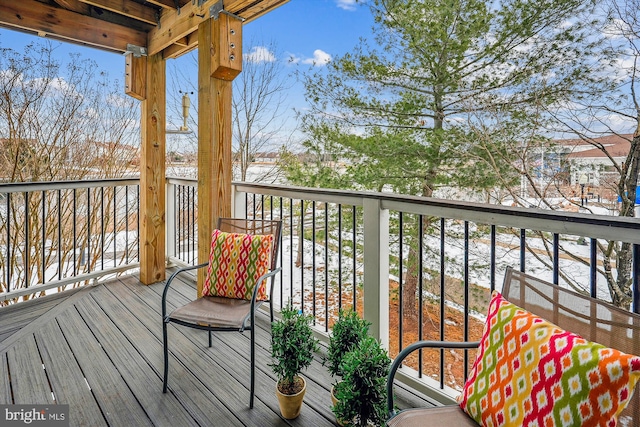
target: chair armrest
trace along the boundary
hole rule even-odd
[[[165,285],[162,296],[162,315],[163,321],[166,317],[166,296],[168,292],[170,286],[175,277],[179,274],[188,271],[205,267],[208,265],[208,261],[207,263],[203,263],[198,265],[193,266],[189,266],[181,268],[176,271],[170,276]]]
[[[396,357],[393,362],[390,369],[387,381],[387,411],[389,418],[393,417],[395,414],[393,403],[393,383],[396,372],[406,357],[413,352],[422,348],[473,349],[478,347],[480,343],[479,341],[456,342],[440,341],[417,341],[403,349]]]
[[[282,268],[278,267],[261,276],[257,280],[252,293],[251,306],[251,312],[254,312],[257,295],[258,290],[260,286],[261,282],[271,277],[274,277]],[[272,282],[269,295],[269,301],[272,297],[273,285],[273,280]]]

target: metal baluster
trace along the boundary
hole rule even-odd
[[[490,237],[491,245],[490,252],[491,250],[490,258],[491,256],[490,263],[490,289],[492,293],[495,289],[496,281],[496,275],[495,277],[496,269],[496,228],[495,224],[491,224],[491,233]]]
[[[25,287],[30,287],[30,254],[31,250],[30,233],[30,218],[29,193],[25,191],[25,244],[24,248],[25,268]]]
[[[61,280],[62,278],[62,253],[63,249],[62,240],[62,200],[61,191],[59,188],[57,191],[57,195],[58,225],[58,249],[57,253],[58,273],[58,279]]]
[[[445,293],[446,277],[445,273],[446,263],[445,231],[446,223],[445,218],[440,218],[440,302],[439,306],[440,310],[440,340],[445,341],[445,324],[444,320],[445,316]],[[445,357],[445,353],[444,349],[440,349],[440,387],[444,388]]]
[[[300,199],[300,233],[299,244],[301,247],[299,248],[300,252],[301,264],[300,272],[301,294],[301,309],[304,313],[304,250],[304,200]]]
[[[403,286],[404,260],[403,262],[404,254],[404,244],[403,240],[404,232],[403,228],[404,224],[403,218],[404,216],[403,212],[399,211],[398,214],[399,219],[398,222],[399,226],[398,231],[399,264],[398,283],[398,323],[399,327],[398,346],[398,352],[402,351],[403,347],[403,300]]]
[[[525,266],[526,262],[525,258],[526,250],[526,230],[521,228],[520,233],[520,270],[525,273]]]
[[[592,298],[597,298],[597,239],[591,237],[590,242],[590,293]]]
[[[338,293],[338,308],[341,309],[342,307],[342,254],[343,256],[342,249],[342,205],[338,203]]]
[[[316,303],[316,255],[315,251],[316,243],[316,205],[315,200],[312,204],[312,267],[312,285],[313,289],[312,304],[313,318],[314,326],[316,323],[317,316]]]
[[[328,235],[328,204],[326,201],[324,204],[324,226],[325,260],[325,296],[324,294],[325,302],[325,332],[328,332],[329,328],[329,291],[328,287],[329,279],[328,275],[329,267]]]
[[[554,232],[553,241],[553,283],[557,285],[559,282],[559,234]]]
[[[105,218],[104,205],[105,201],[104,194],[104,187],[101,187],[100,200],[100,204],[101,226],[101,267],[103,271],[105,266],[104,267],[105,241]]]
[[[633,310],[636,313],[640,314],[640,244],[633,244],[632,254],[633,260],[632,264],[633,268],[632,281],[632,288]]]
[[[46,212],[46,193],[43,189],[42,194],[42,221],[41,219],[42,227],[42,248],[41,246],[42,252],[42,283],[46,283],[46,259],[45,255],[46,249],[46,217],[47,219]]]
[[[464,322],[463,335],[464,333],[463,341],[469,341],[469,285],[470,287],[469,278],[469,222],[464,220],[464,291]],[[464,349],[464,368],[463,370],[464,378],[465,383],[468,375],[468,350]]]
[[[423,237],[424,231],[423,216],[421,213],[418,217],[419,224],[418,225],[418,258],[419,256],[418,265],[418,340],[423,340],[423,248]],[[418,364],[419,368],[418,373],[419,378],[422,378],[423,372],[423,352],[420,348],[418,357],[419,361]]]
[[[352,208],[352,238],[353,242],[352,257],[353,258],[352,263],[353,267],[352,271],[353,279],[353,308],[357,311],[357,255],[357,223],[356,221],[357,209],[355,205]]]

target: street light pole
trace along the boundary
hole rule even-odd
[[[584,174],[582,174],[579,178],[578,184],[579,183],[581,187],[581,205],[583,208],[586,203],[586,200],[584,194],[584,188],[588,181],[588,177]]]

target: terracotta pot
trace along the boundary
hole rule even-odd
[[[296,394],[292,395],[288,395],[282,394],[278,389],[277,383],[276,385],[276,394],[278,398],[281,414],[283,418],[288,419],[293,419],[298,417],[300,413],[303,401],[304,395],[306,391],[306,382],[303,377],[299,376],[303,382],[303,387],[301,391]]]
[[[331,398],[333,407],[335,407],[338,401],[338,400],[335,396],[335,386],[332,386],[331,391]],[[341,426],[345,426],[345,425],[344,421],[341,420],[336,418],[336,420],[337,424]]]

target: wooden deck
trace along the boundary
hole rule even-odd
[[[270,360],[269,346],[270,328],[267,315],[260,313],[258,317],[257,342],[256,397],[254,409],[249,410],[249,334],[229,333],[214,335],[214,346],[208,349],[206,332],[169,325],[170,358],[169,393],[162,394],[162,329],[160,309],[162,283],[149,286],[140,285],[137,276],[125,276],[116,280],[34,300],[0,309],[0,404],[69,404],[71,426],[289,426],[336,426],[330,406],[331,379],[318,354],[315,363],[305,372],[308,388],[302,413],[295,421],[281,419],[275,394],[275,378],[267,364]],[[185,303],[196,294],[193,285],[181,281],[170,294],[170,307]],[[399,406],[425,406],[427,402],[401,388]]]

